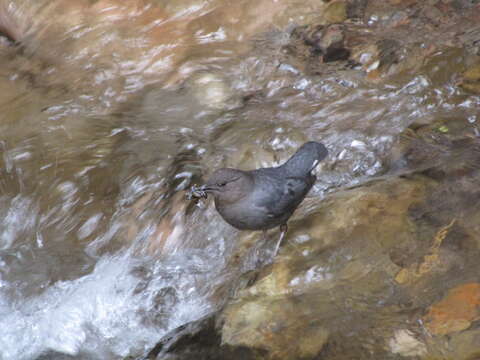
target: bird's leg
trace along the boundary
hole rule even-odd
[[[257,257],[259,256],[259,247],[266,242],[268,238],[267,235],[267,230],[262,230],[262,235],[263,241],[261,242],[256,242],[254,246],[254,252]]]
[[[276,245],[273,255],[275,257],[277,254],[280,246],[285,236],[288,229],[288,227],[286,223],[280,226],[280,237]]]

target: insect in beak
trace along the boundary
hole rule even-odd
[[[198,186],[193,185],[189,191],[188,191],[186,196],[187,200],[199,199],[202,198],[207,199],[208,195],[206,190],[207,190],[206,186],[204,185],[196,187]]]

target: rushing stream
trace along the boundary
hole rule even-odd
[[[321,199],[335,191],[364,184],[373,178],[385,178],[418,170],[396,159],[393,150],[400,134],[413,124],[429,124],[439,119],[468,119],[474,135],[480,97],[467,95],[457,85],[457,72],[464,69],[471,55],[457,48],[432,50],[427,58],[379,82],[366,77],[359,63],[319,72],[308,71],[295,51],[288,51],[293,28],[316,20],[327,4],[320,1],[201,1],[197,0],[137,1],[0,0],[0,14],[0,142],[0,360],[35,359],[107,359],[142,358],[172,331],[217,312],[239,285],[239,275],[270,263],[272,246],[260,244],[239,259],[233,260],[241,233],[228,226],[214,211],[211,201],[198,205],[185,200],[185,189],[202,182],[216,167],[229,166],[248,169],[282,163],[306,140],[322,141],[331,153],[320,169],[310,197]],[[377,26],[378,16],[372,14],[370,27]]]

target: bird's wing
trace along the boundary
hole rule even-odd
[[[280,216],[289,211],[293,211],[303,199],[313,184],[313,179],[302,177],[290,177],[282,178],[266,176],[262,176],[257,184],[259,192],[255,199],[255,205],[259,208],[264,208],[270,218]]]
[[[288,204],[294,204],[295,208],[302,201],[307,193],[313,185],[315,178],[313,177],[287,177],[284,186],[284,195],[281,202]]]

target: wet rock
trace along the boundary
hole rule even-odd
[[[439,342],[437,336],[429,340],[429,354],[432,359],[440,358],[456,360],[477,360],[480,356],[480,352],[479,348],[480,340],[480,331],[479,328],[453,333],[448,334],[448,340],[443,344]]]
[[[305,56],[305,52],[298,48],[294,38],[291,45],[297,50],[297,57],[304,58],[307,71],[317,74],[324,73],[329,70],[324,64],[334,60],[348,60],[348,68],[363,69],[367,80],[376,83],[387,79],[409,77],[418,72],[424,64],[438,49],[457,48],[459,43],[464,44],[472,52],[477,52],[479,40],[478,15],[473,15],[472,4],[464,2],[460,5],[449,2],[391,1],[358,1],[347,1],[346,15],[338,17],[334,23],[325,20],[325,17],[317,19],[315,23],[305,27],[301,32],[311,34],[313,28],[342,24],[343,43],[340,52],[336,41],[331,42],[334,56],[324,56],[326,46],[318,46],[318,34],[312,44],[306,44],[312,48],[311,57]],[[340,3],[330,2],[328,8],[340,7]],[[324,66],[317,64],[319,55]],[[356,21],[348,21],[347,17],[351,19]],[[356,66],[361,63],[361,68]]]
[[[415,61],[416,58],[413,53],[407,55],[407,48],[398,41],[394,39],[385,38],[372,43],[366,43],[355,46],[352,52],[352,59],[360,64],[365,72],[368,80],[376,82],[383,78],[397,74],[402,71],[409,68],[415,67],[415,62],[417,65],[421,58]]]
[[[479,143],[475,140],[477,131],[477,125],[464,118],[449,118],[447,119],[436,119],[435,121],[428,123],[428,119],[420,119],[408,128],[400,135],[399,140],[392,150],[389,167],[393,171],[399,171],[403,168],[419,171],[428,171],[428,169],[436,168],[436,172],[465,172],[467,168],[480,164],[480,160],[477,149]],[[433,176],[433,172],[429,175]]]
[[[329,62],[349,59],[350,51],[344,47],[344,27],[340,24],[331,24],[333,25],[322,26],[318,26],[310,33],[304,35],[304,40],[307,45],[311,46],[314,53],[320,56],[323,62]]]
[[[226,321],[222,329],[222,342],[231,345],[241,345],[268,351],[268,358],[286,359],[311,358],[320,352],[328,337],[328,331],[318,324],[312,323],[308,317],[297,310],[294,303],[254,301],[232,306],[224,313]]]
[[[339,193],[333,198],[325,200],[316,216],[300,220],[292,228],[291,235],[295,237],[305,232],[312,240],[308,242],[319,249],[335,244],[339,241],[345,240],[354,235],[357,229],[367,233],[372,222],[385,225],[384,232],[377,238],[384,246],[389,247],[409,238],[408,230],[404,233],[411,225],[406,217],[409,207],[423,198],[426,184],[422,181],[393,181],[366,188],[361,190]],[[329,224],[328,228],[323,224]]]
[[[427,352],[426,345],[422,342],[417,339],[411,331],[404,329],[395,332],[393,338],[389,342],[389,346],[392,353],[400,355],[406,357],[419,356],[424,356]]]
[[[328,6],[327,6],[323,15],[324,20],[327,24],[340,23],[347,19],[347,2],[342,0],[336,0],[329,2]]]
[[[443,335],[464,330],[470,327],[472,322],[480,319],[480,283],[468,283],[456,287],[449,290],[445,297],[440,301],[430,307],[424,318],[428,330],[435,335]]]
[[[366,75],[367,80],[375,82],[401,74],[407,71],[413,71],[420,68],[426,56],[430,55],[435,50],[433,46],[421,46],[403,41],[392,31],[379,31],[371,34],[369,29],[346,22],[341,24],[315,25],[299,27],[292,32],[292,42],[286,47],[290,53],[306,62],[306,71],[318,74],[333,70],[328,68],[327,64],[337,61],[344,61],[342,66],[346,69],[354,68],[362,70]],[[399,13],[394,20],[401,23],[407,17],[407,13]],[[298,41],[303,41],[303,46]]]
[[[358,312],[387,288],[390,280],[399,269],[386,255],[396,244],[410,241],[412,228],[408,218],[408,209],[423,198],[426,184],[422,179],[412,180],[394,180],[336,194],[315,206],[315,211],[307,215],[301,213],[291,222],[288,236],[289,242],[281,249],[279,261],[261,271],[256,281],[249,287],[238,293],[237,298],[223,312],[222,342],[231,345],[240,345],[267,350],[269,358],[287,359],[312,358],[320,353],[338,329],[334,325],[340,318],[332,319],[331,315],[338,306],[353,306]],[[400,334],[392,347],[397,351],[424,352],[420,345],[410,346],[409,350],[399,350],[407,341]],[[368,294],[369,299],[361,304],[344,303],[341,297],[364,296],[359,294]],[[256,243],[261,242],[260,235],[254,235]],[[310,208],[314,205],[307,201],[304,208]],[[245,246],[247,238],[240,241]]]
[[[222,109],[226,107],[228,101],[232,96],[232,92],[224,79],[217,75],[212,73],[203,73],[195,75],[191,80],[195,96],[200,103],[208,108],[217,109]]]
[[[350,19],[355,19],[362,20],[364,17],[366,8],[369,0],[349,0],[347,4],[347,18]]]
[[[480,64],[476,64],[468,69],[463,73],[463,77],[459,84],[460,87],[469,92],[475,93],[476,94],[480,94]]]
[[[462,288],[459,283],[478,279],[479,222],[477,148],[465,146],[479,140],[472,131],[468,142],[466,121],[442,119],[427,129],[416,129],[421,141],[409,149],[404,170],[422,172],[417,176],[403,173],[401,178],[379,181],[349,190],[339,190],[324,201],[308,199],[293,219],[287,240],[274,264],[262,270],[222,313],[221,336],[216,328],[188,341],[205,345],[208,350],[193,346],[180,349],[185,359],[280,358],[364,359],[426,356],[426,348],[440,348],[433,358],[444,358],[447,353],[453,359],[472,359],[478,355],[478,285]],[[450,10],[467,8],[467,1],[427,1],[439,8],[421,12],[422,1],[392,0],[367,7],[367,1],[324,1],[327,11],[313,33],[308,33],[308,60],[317,64],[351,60],[351,52],[368,80],[376,81],[405,71],[403,83],[414,75],[419,81],[416,90],[404,89],[413,98],[418,99],[420,113],[425,109],[421,90],[428,85],[428,77],[417,77],[418,65],[437,47],[425,39],[437,37],[442,45],[456,39],[442,27],[457,16]],[[107,61],[95,78],[103,82],[116,76],[110,64],[123,64],[134,93],[143,80],[130,75],[162,73],[183,59],[188,40],[173,50],[171,39],[184,38],[190,32],[197,43],[235,39],[270,25],[273,14],[283,12],[282,2],[263,2],[263,6],[227,6],[203,17],[219,18],[202,33],[204,18],[185,31],[186,22],[166,21],[162,12],[151,8],[140,15],[130,15],[132,10],[112,6],[106,1],[97,1],[96,11],[102,14],[95,22],[84,22],[83,11],[66,11],[65,28],[76,24],[78,31],[91,31],[104,23],[117,22],[120,40],[104,49],[109,53],[120,52],[117,61]],[[189,234],[187,205],[181,192],[163,198],[167,204],[152,222],[149,251],[155,254],[170,253],[191,245],[183,241]],[[249,133],[243,128],[231,126],[230,135],[220,146],[236,138],[234,148],[240,151],[226,160],[250,168],[278,162],[294,145],[288,142],[289,137],[276,134],[271,125],[261,129],[247,126],[266,133],[255,138],[257,142],[239,147]],[[228,85],[223,77],[206,73],[190,79],[205,107],[222,110],[228,101]],[[131,239],[140,239],[142,229],[141,216],[158,201],[150,189],[131,206]],[[166,287],[153,301],[152,312],[161,312],[183,295]],[[99,40],[109,41],[112,31],[104,38],[88,37],[74,47],[79,50],[85,47],[87,63],[91,61],[90,52],[97,53]],[[115,147],[104,142],[95,149],[91,165],[97,166]],[[419,330],[422,319],[438,342],[448,340],[449,352],[443,352],[442,346],[426,340]],[[296,67],[277,67],[315,85],[324,81],[303,76]],[[262,240],[259,232],[240,236],[250,242],[249,252]],[[133,33],[137,28],[150,29],[146,46]],[[341,23],[348,16],[363,20],[366,12],[370,15],[368,24]],[[204,56],[223,57],[231,48],[218,48]],[[32,34],[38,48],[42,49],[42,35],[33,35],[42,26],[34,26]],[[226,347],[235,347],[235,354],[210,349],[221,347],[220,336]],[[308,128],[295,118],[288,119],[300,128],[298,140]],[[432,22],[427,26],[417,26],[422,20],[411,14],[421,14]],[[65,71],[73,74],[68,84],[75,84],[83,72]],[[290,103],[272,103],[266,107],[291,109]],[[79,231],[88,237],[96,219]],[[198,45],[187,59],[203,56]],[[304,87],[303,97],[321,95]],[[132,44],[142,43],[142,48],[130,55]],[[369,148],[362,143],[357,149],[362,157]],[[441,114],[451,103],[448,99],[438,107]],[[255,111],[252,121],[263,122],[264,118]],[[385,93],[397,96],[396,83]],[[463,168],[458,160],[467,159],[473,161]],[[241,23],[222,32],[223,25]],[[478,80],[475,72],[470,76],[466,72],[473,84]],[[271,232],[268,239],[273,245],[276,232]],[[291,83],[274,80],[279,82],[278,89]],[[452,69],[439,64],[440,72]],[[276,157],[278,149],[285,150],[280,157]],[[230,247],[233,237],[225,236]],[[5,93],[9,93],[9,83],[5,83]],[[250,264],[245,268],[256,268],[259,264]],[[259,10],[269,16],[258,17]],[[246,28],[239,36],[235,30]],[[46,19],[39,13],[40,24]],[[412,39],[422,45],[411,45]],[[408,31],[416,36],[404,36]],[[465,128],[463,134],[456,126]],[[53,27],[49,31],[61,33]],[[80,219],[91,219],[81,214]]]
[[[455,222],[455,218],[450,224],[440,229],[435,236],[433,243],[430,248],[427,255],[423,257],[422,261],[412,264],[408,268],[404,268],[396,275],[395,279],[399,284],[403,284],[414,281],[424,275],[429,274],[435,271],[440,271],[448,268],[439,254],[439,250],[442,243]]]
[[[467,30],[463,33],[459,35],[459,40],[460,38],[461,43],[465,44],[466,49],[471,53],[479,57],[480,53],[480,26],[478,26]]]
[[[158,359],[167,360],[186,360],[190,359],[203,360],[223,360],[227,359],[236,360],[255,360],[263,357],[264,351],[249,348],[240,346],[236,347],[234,346],[222,345],[221,340],[221,335],[218,331],[218,327],[213,316],[195,323],[190,324],[184,329],[178,329],[171,334],[175,343],[171,346],[166,342],[159,343],[150,353],[147,358],[150,360]]]
[[[476,352],[474,342],[480,338],[475,325],[480,318],[480,285],[473,281],[458,286],[459,279],[475,279],[478,271],[477,258],[480,246],[477,236],[472,233],[480,216],[480,208],[466,198],[476,197],[478,170],[460,170],[463,165],[458,161],[447,160],[457,151],[458,141],[465,153],[477,154],[462,127],[449,126],[450,132],[439,132],[434,125],[431,130],[442,135],[444,147],[438,163],[424,159],[442,172],[442,176],[434,176],[429,172],[424,175],[373,182],[369,185],[335,193],[322,201],[307,199],[291,221],[286,240],[273,264],[263,268],[244,290],[240,291],[222,314],[222,341],[227,344],[266,350],[265,358],[309,358],[339,359],[353,353],[360,358],[387,358],[394,356],[428,358],[437,354],[452,354],[450,359],[472,359]],[[250,251],[258,251],[258,246],[272,246],[277,234],[272,231],[264,245],[260,234],[241,235],[239,246],[240,259]],[[425,336],[420,324],[424,324],[429,333],[439,337],[448,335],[454,340],[444,344]],[[301,347],[313,334],[321,339],[315,348]],[[347,331],[355,334],[355,339],[344,336]],[[445,295],[445,287],[452,288]],[[288,341],[296,335],[297,341]]]

